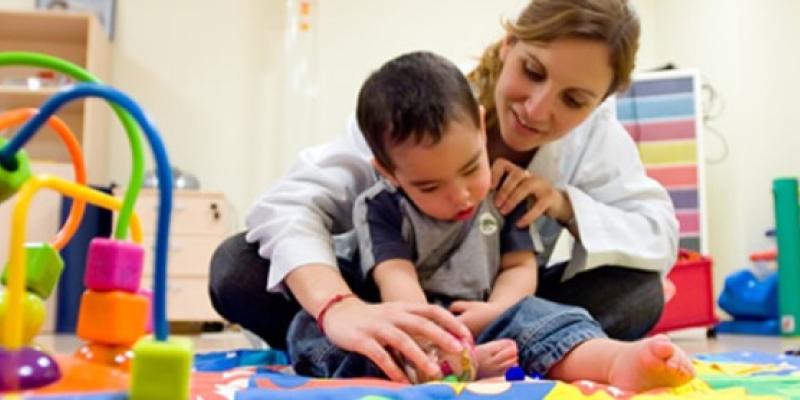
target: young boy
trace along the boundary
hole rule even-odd
[[[359,197],[353,211],[363,271],[377,285],[381,301],[432,302],[445,306],[475,334],[480,375],[495,375],[517,363],[529,374],[536,373],[565,381],[588,379],[631,390],[682,384],[694,376],[688,357],[663,335],[634,342],[624,342],[608,339],[596,322],[581,308],[558,304],[535,297],[537,273],[532,232],[515,227],[515,221],[525,210],[524,204],[504,218],[490,202],[490,170],[486,147],[483,110],[478,106],[463,75],[452,63],[431,53],[409,53],[390,61],[369,77],[360,90],[357,109],[358,123],[374,156],[374,166],[383,179]],[[298,373],[325,377],[384,376],[365,356],[338,349],[325,337],[309,314],[301,311],[290,326],[288,337],[289,351]]]

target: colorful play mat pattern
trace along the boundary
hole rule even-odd
[[[686,385],[671,389],[663,389],[637,394],[623,392],[615,388],[584,381],[570,383],[531,379],[511,383],[503,380],[490,380],[472,383],[435,383],[419,385],[404,385],[377,379],[312,379],[291,374],[284,353],[268,350],[241,350],[237,351],[201,354],[196,356],[191,400],[252,399],[359,399],[363,400],[414,399],[460,400],[515,399],[611,399],[800,399],[800,357],[752,352],[744,352],[698,355],[694,361],[698,377]],[[67,399],[124,400],[129,398],[125,392],[98,392],[99,388],[90,393],[75,393],[67,395],[27,395],[24,399]]]

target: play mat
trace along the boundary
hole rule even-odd
[[[661,389],[638,394],[623,392],[615,388],[584,381],[570,383],[542,380],[507,382],[501,379],[467,383],[432,383],[420,385],[404,385],[377,379],[312,379],[294,375],[286,365],[285,353],[267,350],[239,350],[237,351],[197,354],[192,375],[191,400],[234,399],[351,399],[374,400],[397,399],[455,399],[459,400],[512,399],[732,399],[800,399],[800,357],[752,352],[743,352],[697,355],[694,361],[698,377],[686,385],[671,389]],[[123,400],[129,398],[125,391],[102,389],[102,384],[126,386],[123,373],[116,380],[106,377],[101,379],[78,367],[78,375],[64,379],[81,391],[68,394],[52,394],[62,390],[55,386],[45,390],[51,394],[28,394],[24,399],[70,399]]]

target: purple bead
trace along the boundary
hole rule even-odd
[[[505,375],[505,381],[521,381],[525,379],[525,373],[523,369],[517,366],[515,366],[506,370]]]
[[[43,352],[27,347],[16,350],[12,350],[0,349],[0,392],[5,391],[18,391],[34,389],[48,385],[60,379],[61,375],[59,368],[54,359]]]

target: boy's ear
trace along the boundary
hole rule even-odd
[[[371,160],[372,164],[382,177],[389,181],[393,186],[398,187],[399,185],[396,179],[392,173],[388,171],[388,169],[383,166],[377,159],[373,158]]]

